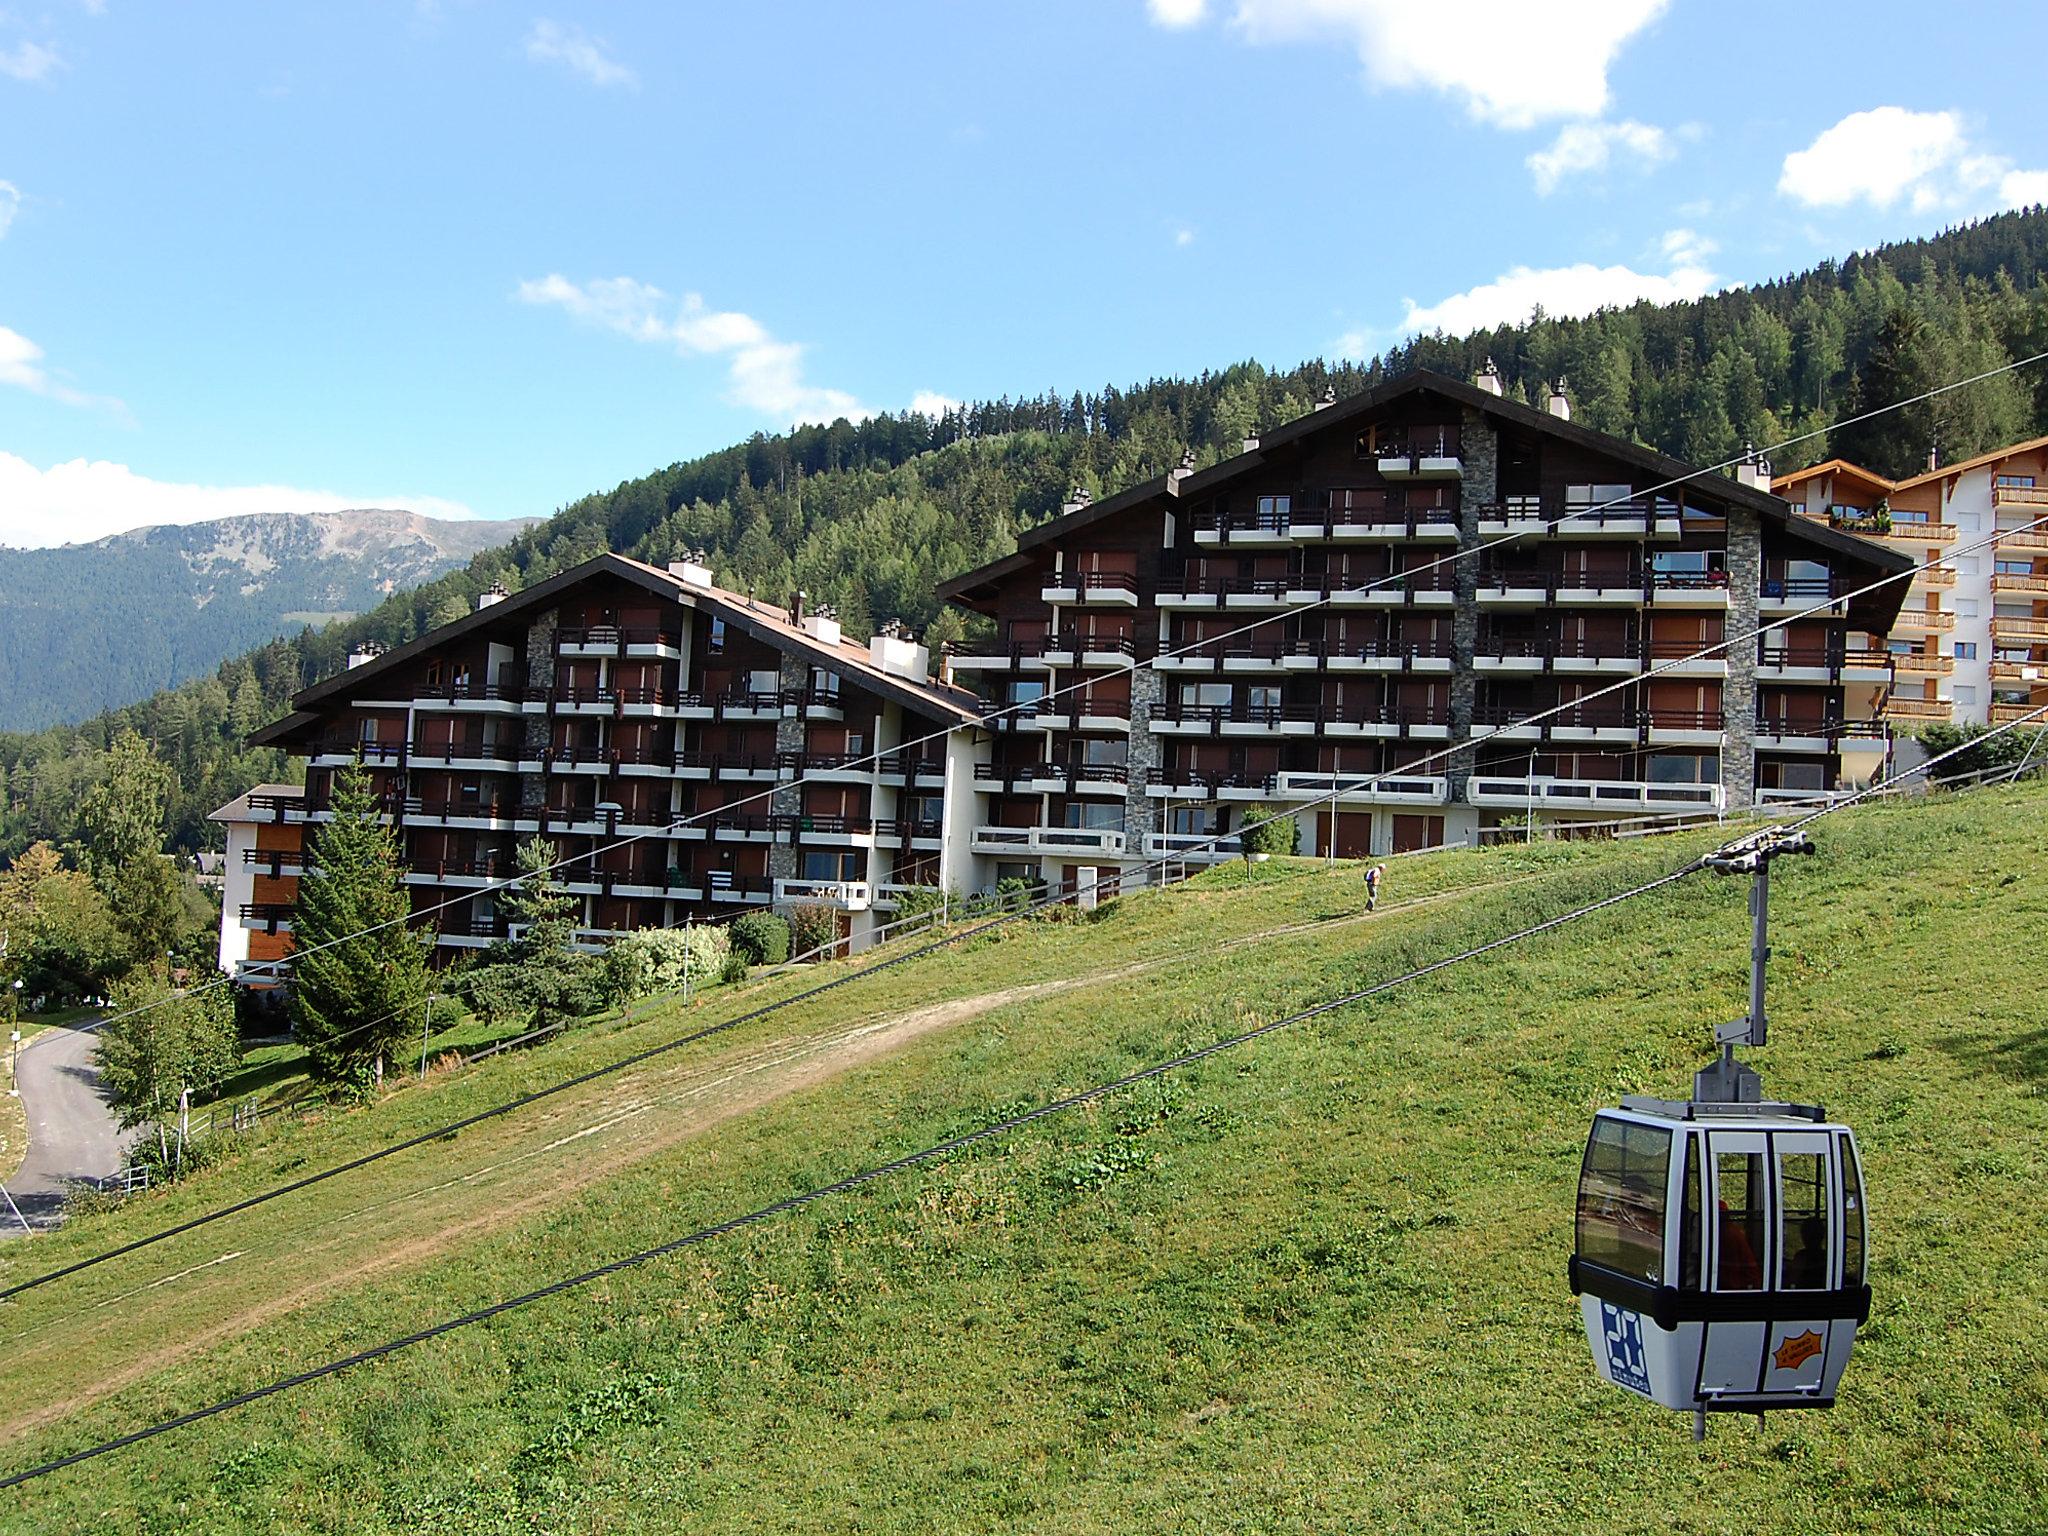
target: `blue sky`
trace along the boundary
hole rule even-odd
[[[2048,145],[2026,91],[2000,88],[2002,61],[2042,55],[2048,11],[1963,6],[1932,27],[1921,6],[1814,7],[1645,0],[1098,0],[1074,4],[499,5],[477,0],[167,6],[132,0],[0,0],[0,543],[62,543],[144,523],[257,510],[377,504],[484,517],[545,513],[578,494],[803,417],[1146,378],[1254,357],[1276,364],[1373,349],[1416,325],[1448,328],[1737,284],[2048,194]]]

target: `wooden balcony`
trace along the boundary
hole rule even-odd
[[[2048,707],[2041,704],[2009,702],[1995,702],[1990,705],[1990,722],[1995,725],[2016,723],[2033,715],[2038,711]],[[2038,723],[2048,726],[2048,715],[2040,715]]]
[[[2048,488],[2036,487],[2001,486],[1992,487],[1992,503],[1994,507],[2012,506],[2038,509],[2048,512]]]
[[[1942,588],[1954,587],[1958,580],[1958,572],[1950,567],[1927,567],[1916,573],[1914,581],[1924,586]]]
[[[1893,625],[1893,629],[1910,633],[1923,633],[1944,632],[1955,629],[1957,616],[1953,611],[1916,609],[1907,608],[1900,611]]]
[[[2048,682],[2048,665],[2024,662],[1994,660],[1990,666],[1990,677],[1994,683],[2023,684],[2035,684]]]
[[[1944,676],[1953,674],[1956,660],[1950,656],[1917,652],[1897,652],[1891,655],[1896,673],[1917,676]]]
[[[1996,594],[2048,595],[2048,575],[1995,572],[1992,576],[1992,590]]]
[[[1953,717],[1953,701],[1895,695],[1885,703],[1885,713],[1892,719],[1914,721],[1950,721]]]
[[[2021,645],[2048,643],[2048,619],[1998,615],[1994,614],[1991,621],[1995,643]]]
[[[2003,530],[1997,534],[1995,547],[1999,552],[2012,551],[2048,551],[2048,528]],[[2047,491],[2028,490],[2027,495],[2048,495]],[[2042,503],[2044,510],[2048,510],[2048,503]],[[1994,490],[1994,502],[1999,492]]]

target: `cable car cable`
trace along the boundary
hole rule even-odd
[[[1196,1063],[1211,1056],[1423,978],[1676,883],[1708,866],[1704,855],[1664,875],[1375,984],[1342,995],[975,1130],[593,1268],[233,1396],[0,1479],[0,1489],[17,1486],[80,1463],[279,1394],[628,1270],[923,1164],[956,1151]],[[2015,720],[1895,776],[1892,783],[1915,775],[2020,723]],[[1801,825],[1809,824],[1843,808],[1847,802],[1822,809]]]
[[[1542,521],[1365,584],[1333,591],[1315,600],[1252,619],[1232,630],[1115,667],[1030,700],[1006,705],[976,718],[838,765],[834,773],[869,764],[948,737],[960,730],[985,729],[990,723],[1021,710],[1036,710],[1044,701],[1077,692],[1119,675],[1128,676],[1151,667],[1160,657],[1180,655],[1210,647],[1262,627],[1326,607],[1341,598],[1357,596],[1557,528],[1566,523],[1736,467],[1752,460],[1752,452],[1697,469],[1619,498],[1571,510],[1555,520]],[[803,775],[703,813],[694,813],[557,860],[543,868],[464,890],[461,895],[282,957],[279,965],[414,919],[433,915],[485,895],[515,887],[526,881],[677,830],[751,804],[770,801],[776,793],[814,782],[811,775]],[[1762,457],[1951,392],[2048,360],[2046,350],[1933,388],[1914,396],[1785,439],[1754,453]],[[130,1010],[126,1017],[161,1005],[153,1003]],[[196,991],[233,983],[224,978]]]
[[[995,917],[771,1003],[449,1123],[68,1264],[0,1289],[1,1301],[366,1166],[471,1127],[814,998],[845,985],[1020,920],[1067,899],[1057,893],[1021,909]],[[1662,672],[1687,665],[1796,622],[1970,552],[1976,543],[1875,581],[1844,596],[1757,626],[1748,634],[1729,637],[1546,710],[1437,751],[1400,770],[1365,776],[1231,834],[1219,833],[1199,844],[1136,867],[1133,874],[1185,863],[1188,856],[1247,830],[1329,804],[1372,784],[1473,749],[1503,732],[1519,729],[1617,691],[1636,686]],[[1978,542],[1986,545],[2012,532],[2001,530]],[[1919,766],[1921,770],[1954,755],[1953,751]]]

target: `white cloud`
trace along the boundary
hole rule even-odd
[[[1777,190],[1808,207],[1840,207],[1859,201],[1887,210],[1904,199],[1914,212],[1974,213],[2025,205],[2048,199],[2048,170],[2020,170],[2005,156],[1978,150],[1971,142],[1961,115],[1953,111],[1921,112],[1894,106],[1882,106],[1848,115],[1816,137],[1808,147],[1785,156]]]
[[[558,306],[578,318],[643,342],[671,345],[683,356],[723,356],[727,359],[730,400],[781,422],[829,422],[841,416],[858,419],[875,413],[846,392],[805,383],[803,376],[803,345],[776,339],[762,324],[744,313],[709,310],[699,294],[686,294],[679,303],[657,287],[624,277],[577,284],[556,273],[541,279],[522,282],[517,293],[522,302]]]
[[[599,87],[621,86],[636,87],[639,79],[633,70],[608,56],[604,40],[591,38],[575,25],[564,26],[545,18],[535,21],[525,41],[526,56],[535,62],[559,64]]]
[[[1459,98],[1474,118],[1506,128],[1526,128],[1553,118],[1599,118],[1609,106],[1607,70],[1624,45],[1662,13],[1668,0],[1575,0],[1563,9],[1516,0],[1442,0],[1426,5],[1410,0],[1237,0],[1231,26],[1252,44],[1342,42],[1354,47],[1371,86],[1399,89],[1426,88]],[[1207,8],[1190,0],[1147,0],[1154,22],[1182,28],[1200,22]]]
[[[1180,248],[1186,248],[1196,242],[1196,232],[1192,227],[1182,226],[1176,229],[1174,236],[1174,244]]]
[[[11,453],[0,451],[0,546],[37,547],[92,540],[137,527],[197,522],[257,512],[324,512],[366,507],[401,508],[437,518],[474,518],[477,514],[465,505],[439,498],[412,496],[353,496],[275,485],[227,487],[165,482],[139,475],[125,465],[103,461],[72,460],[43,469]]]
[[[0,74],[24,82],[40,81],[62,66],[62,60],[52,47],[24,40],[11,49],[0,48]]]
[[[909,409],[913,412],[936,420],[951,411],[957,411],[963,408],[964,402],[935,391],[921,390],[914,394]]]
[[[124,418],[128,415],[126,405],[111,397],[93,395],[79,390],[51,375],[44,362],[44,350],[27,337],[0,324],[0,384],[16,387],[69,405],[104,408]]]
[[[5,237],[18,211],[21,199],[21,195],[18,188],[10,182],[0,180],[0,239]]]
[[[1405,313],[1398,334],[1423,334],[1439,331],[1457,337],[1492,326],[1525,322],[1538,306],[1553,317],[1582,316],[1600,309],[1626,306],[1641,300],[1662,304],[1699,298],[1714,289],[1718,280],[1705,264],[1716,247],[1689,230],[1673,230],[1660,242],[1670,267],[1665,273],[1641,272],[1624,265],[1598,266],[1588,262],[1542,270],[1519,265],[1493,280],[1426,306],[1404,299]],[[1374,331],[1352,331],[1338,341],[1338,350],[1346,356],[1366,356]]]
[[[1547,149],[1536,151],[1525,158],[1539,194],[1548,195],[1568,176],[1605,172],[1618,152],[1646,169],[1669,159],[1674,152],[1670,135],[1658,127],[1632,120],[1567,124]]]

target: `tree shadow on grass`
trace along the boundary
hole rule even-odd
[[[1939,1048],[1965,1067],[2014,1081],[2037,1083],[2048,1079],[2048,1028],[2040,1028],[2006,1038],[1985,1034],[1960,1036],[1938,1042]]]

